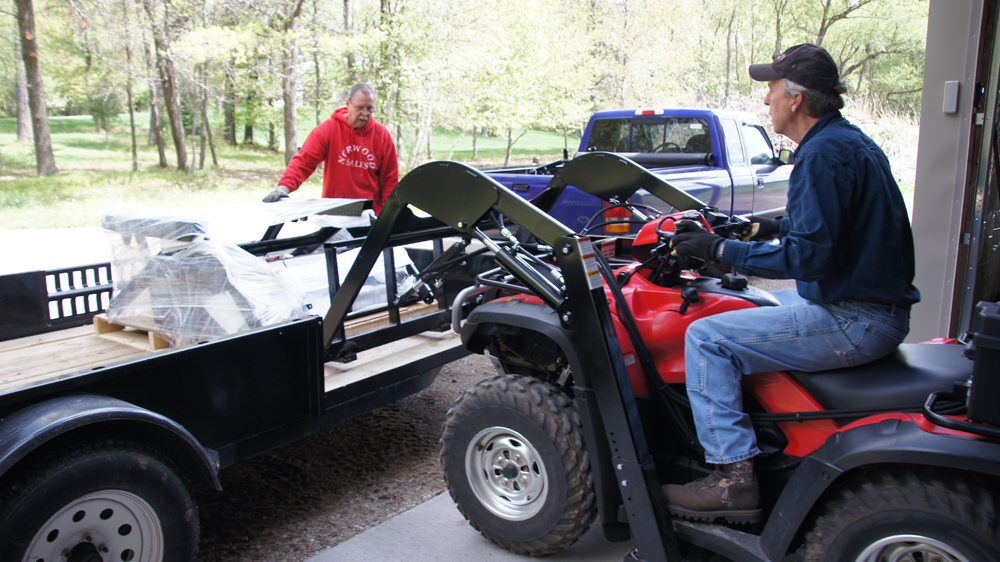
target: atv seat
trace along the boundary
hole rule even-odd
[[[937,391],[952,391],[955,382],[965,382],[972,374],[974,361],[963,356],[964,346],[943,344],[903,344],[891,354],[879,360],[857,367],[815,372],[790,371],[791,375],[826,409],[877,410],[892,411],[902,408],[922,405],[930,394]]]

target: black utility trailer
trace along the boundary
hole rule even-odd
[[[112,290],[110,264],[0,276],[0,560],[81,560],[192,561],[197,550],[199,522],[188,484],[220,489],[218,470],[427,388],[443,365],[468,354],[450,328],[453,319],[450,304],[459,290],[471,284],[476,271],[489,259],[485,251],[466,253],[467,240],[448,243],[457,231],[432,218],[420,218],[395,200],[391,225],[381,220],[330,243],[332,226],[293,238],[278,238],[280,227],[271,227],[259,241],[240,245],[254,256],[312,251],[325,248],[332,305],[324,318],[312,316],[191,345],[145,350],[123,342],[123,334],[97,334],[91,320],[107,307]],[[380,254],[384,256],[387,305],[360,318],[349,312]],[[420,281],[416,289],[397,294],[392,247],[406,246]],[[341,285],[336,256],[338,250],[360,247],[360,253]],[[340,205],[337,212],[357,215],[370,201]],[[133,338],[135,331],[118,330]]]

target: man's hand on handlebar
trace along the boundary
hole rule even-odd
[[[761,241],[770,239],[779,235],[781,226],[781,219],[758,219],[752,218],[752,221],[748,228],[742,233],[741,240],[745,242]]]
[[[680,220],[675,223],[675,234],[670,242],[671,254],[680,257],[689,257],[707,263],[718,261],[725,238],[709,232],[699,222],[691,220]]]

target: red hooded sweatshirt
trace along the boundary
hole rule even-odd
[[[297,154],[291,160],[278,184],[294,192],[313,173],[321,162],[325,162],[322,194],[324,198],[372,199],[375,213],[379,213],[398,181],[398,165],[396,149],[389,131],[372,117],[362,129],[356,130],[349,126],[345,117],[348,108],[341,107],[311,132]]]

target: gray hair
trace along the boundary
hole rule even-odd
[[[353,101],[355,94],[360,91],[370,96],[375,100],[377,100],[376,94],[373,88],[369,85],[365,83],[357,83],[350,88],[347,98],[347,100]]]
[[[815,118],[820,118],[831,112],[841,110],[845,104],[841,94],[847,91],[846,86],[843,81],[839,81],[834,88],[835,93],[824,93],[809,89],[784,77],[784,95],[787,97],[792,97],[797,94],[802,93],[808,115]]]

